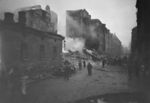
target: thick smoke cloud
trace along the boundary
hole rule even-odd
[[[96,32],[96,27],[92,25],[86,26],[84,26],[86,25],[79,22],[81,21],[76,20],[72,17],[68,15],[66,17],[66,27],[67,25],[66,29],[67,37],[72,38],[74,41],[74,39],[78,39],[78,42],[80,42],[80,40],[84,40],[85,41],[81,43],[84,43],[84,48],[81,44],[80,51],[82,47],[82,49],[85,48],[92,50],[98,50],[99,46],[99,42],[97,33]]]
[[[71,38],[66,38],[65,41],[66,41],[66,45],[65,50],[77,51],[82,52],[82,49],[86,46],[84,45],[85,43],[84,39],[78,38],[73,38],[75,39]]]
[[[66,15],[66,21],[67,19],[66,24],[67,28],[66,26],[67,31],[66,29],[67,33],[66,37],[67,35],[67,37],[76,38],[80,38],[84,37],[84,30],[81,24],[80,24],[70,16],[68,15]]]
[[[99,40],[95,38],[86,38],[85,45],[86,48],[92,50],[96,50],[96,52],[99,48]]]

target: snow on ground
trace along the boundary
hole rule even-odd
[[[88,76],[87,71],[85,68],[80,71],[79,71],[68,80],[64,80],[63,78],[59,79],[49,79],[32,85],[27,92],[30,98],[31,102],[32,103],[66,103],[70,101],[73,101],[87,97],[97,95],[108,93],[113,93],[117,92],[130,91],[130,89],[128,86],[127,75],[125,71],[119,67],[106,66],[105,68],[101,68],[101,66],[95,66],[93,70],[93,74],[92,76]]]

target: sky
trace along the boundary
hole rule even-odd
[[[99,19],[102,23],[106,24],[106,26],[111,32],[116,34],[121,41],[124,46],[129,46],[131,39],[131,34],[132,28],[136,26],[136,13],[137,11],[135,7],[136,1],[137,0],[0,0],[0,12],[9,11],[13,11],[16,9],[28,6],[38,5],[42,5],[43,9],[46,5],[49,5],[51,10],[55,11],[57,13],[58,17],[58,33],[65,36],[65,19],[66,21],[65,11],[67,10],[86,9],[94,20],[95,18]]]

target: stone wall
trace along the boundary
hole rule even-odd
[[[2,26],[1,24],[0,29],[0,34],[2,41],[2,48],[1,46],[2,54],[2,61],[8,69],[12,68],[27,69],[27,68],[30,69],[31,68],[38,69],[38,68],[42,70],[47,69],[51,69],[55,66],[61,66],[61,62],[62,58],[61,59],[62,49],[62,43],[63,37],[60,36],[60,35],[44,32],[33,29],[18,25],[14,24],[10,24],[8,25]]]
[[[36,10],[32,10],[20,11],[19,14],[19,21],[20,23],[32,28],[37,29],[41,31],[45,31],[50,32],[57,33],[57,21],[58,23],[57,18],[57,14],[52,11],[49,13],[47,11],[40,9],[34,9]]]

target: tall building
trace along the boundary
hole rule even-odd
[[[91,19],[91,15],[84,9],[79,9],[81,10],[70,10],[66,12],[66,35],[71,38],[81,38],[85,40],[85,48],[96,51],[100,54],[108,54],[112,56],[116,56],[116,55],[120,56],[121,48],[121,43],[117,36],[112,34],[106,26],[106,25],[102,23],[99,19]]]
[[[149,0],[137,0],[136,6],[137,10],[137,27],[135,27],[132,31],[132,43],[131,45],[132,55],[130,56],[138,58],[137,60],[139,60],[143,61],[143,62],[146,66],[150,66],[149,63],[150,65],[150,18],[149,20],[150,16],[149,14],[150,10],[150,5]]]

